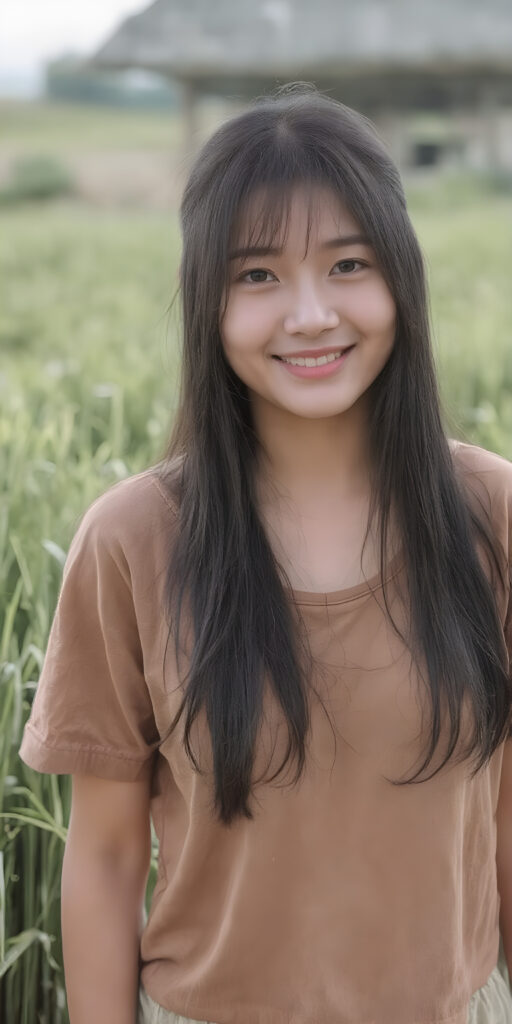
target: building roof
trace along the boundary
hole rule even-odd
[[[426,107],[439,109],[454,102],[461,107],[481,102],[490,88],[498,102],[512,103],[512,0],[400,0],[271,0],[156,0],[139,13],[126,19],[94,55],[90,63],[104,69],[142,68],[194,85],[197,92],[248,98],[286,81],[307,80],[360,109]]]
[[[93,57],[95,65],[112,68],[142,67],[162,71],[178,78],[242,75],[292,75],[320,69],[325,73],[348,74],[356,68],[449,68],[455,66],[482,68],[490,65],[512,74],[512,2],[506,0],[425,0],[416,4],[408,0],[315,0],[259,0],[182,0],[156,0],[138,14],[126,19]]]

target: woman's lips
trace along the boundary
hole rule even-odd
[[[285,362],[281,357],[274,357],[286,371],[288,371],[295,376],[305,378],[320,378],[328,376],[334,373],[341,365],[355,346],[351,346],[343,350],[339,358],[324,364],[317,366],[300,366]],[[315,357],[320,358],[323,353],[318,351]],[[309,358],[304,354],[303,358]]]

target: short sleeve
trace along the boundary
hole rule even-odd
[[[29,718],[25,726],[19,755],[26,764],[40,772],[66,774],[90,774],[112,780],[135,781],[144,779],[151,773],[159,740],[150,694],[144,677],[143,656],[132,595],[129,565],[117,536],[115,520],[109,510],[108,496],[104,495],[86,511],[70,545],[43,666]]]

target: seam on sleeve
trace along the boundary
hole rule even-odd
[[[25,728],[28,732],[33,734],[38,743],[42,746],[50,750],[58,752],[85,752],[101,754],[103,756],[117,760],[124,760],[142,764],[151,759],[158,748],[158,743],[153,746],[147,756],[142,757],[125,752],[120,752],[114,751],[110,748],[105,748],[97,744],[76,744],[72,743],[62,744],[53,743],[47,739],[44,739],[31,722],[27,721]]]
[[[178,517],[178,506],[174,503],[161,485],[161,484],[157,477],[153,475],[150,479],[156,488],[162,498],[170,510]]]

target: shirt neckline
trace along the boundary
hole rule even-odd
[[[389,563],[387,572],[384,578],[378,573],[369,579],[351,587],[330,592],[311,592],[287,587],[285,588],[294,603],[298,605],[334,605],[352,601],[361,596],[382,588],[384,584],[388,582],[398,574],[403,564],[403,548],[393,557]],[[153,476],[158,489],[175,513],[177,513],[176,507],[171,504],[168,496],[158,479]],[[447,438],[448,443],[452,456],[461,445],[461,441],[451,438]],[[146,472],[150,473],[163,464],[159,463],[156,467],[152,467]]]
[[[300,605],[329,605],[340,604],[351,601],[361,596],[382,588],[384,584],[388,582],[397,575],[403,565],[403,550],[399,550],[390,561],[384,579],[379,572],[369,579],[345,589],[328,592],[306,591],[293,588],[286,588],[295,604]]]

